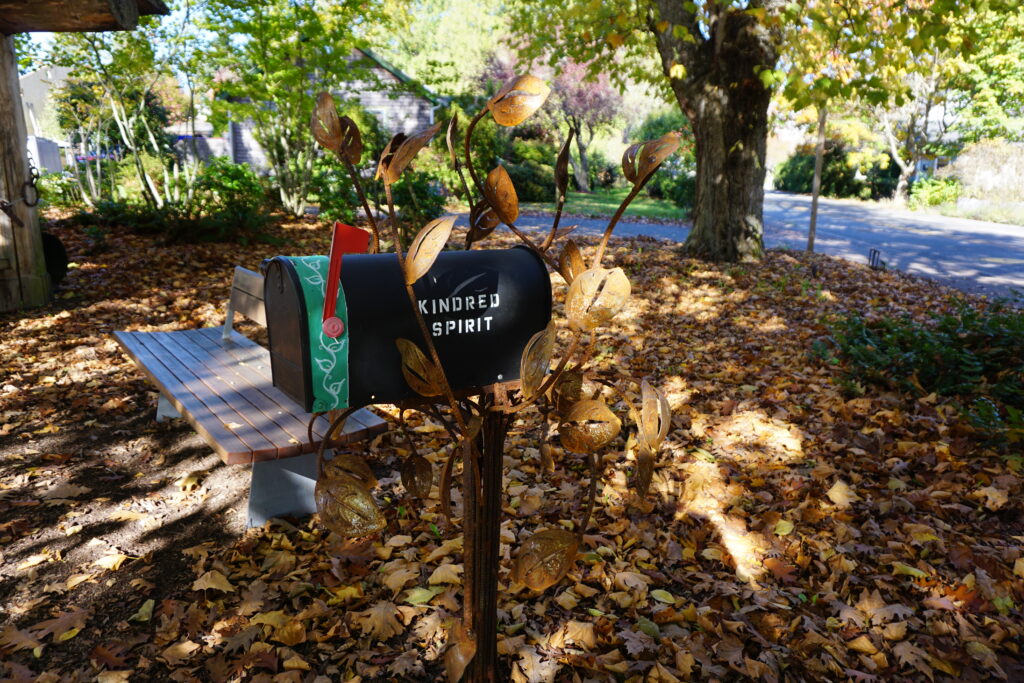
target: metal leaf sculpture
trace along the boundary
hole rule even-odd
[[[576,402],[565,414],[559,427],[559,434],[562,445],[570,451],[583,454],[591,454],[608,444],[619,434],[621,427],[621,420],[600,400],[585,399]]]
[[[351,475],[342,473],[336,476],[319,478],[315,487],[315,500],[321,522],[325,527],[341,536],[348,537],[365,536],[382,530],[386,525],[386,520],[377,507],[369,491],[363,483]]]
[[[502,222],[486,200],[482,200],[471,207],[469,222],[470,222],[470,227],[467,233],[467,247],[472,244],[485,238],[493,232],[493,230]]]
[[[494,212],[504,224],[513,224],[517,218],[519,211],[518,200],[515,188],[504,166],[499,165],[489,172],[483,187],[483,193]]]
[[[654,465],[655,459],[652,453],[642,450],[637,457],[637,464],[634,481],[634,485],[638,496],[642,498],[646,496],[653,478]]]
[[[593,268],[582,273],[573,279],[566,297],[565,308],[570,328],[576,331],[591,331],[600,325],[609,321],[627,303],[631,289],[629,280],[621,268],[608,269],[600,268]]]
[[[562,416],[566,415],[572,406],[579,401],[582,395],[583,383],[583,372],[581,367],[575,367],[561,373],[555,382],[552,388],[553,400],[557,414]]]
[[[406,284],[411,285],[428,272],[436,259],[447,243],[453,228],[456,216],[450,215],[441,217],[431,221],[420,230],[409,249],[408,256],[404,263]]]
[[[350,118],[346,116],[340,117],[341,133],[341,142],[338,150],[338,154],[349,163],[353,165],[358,164],[361,159],[363,151],[363,145],[359,129],[355,122]]]
[[[559,258],[559,272],[567,283],[571,284],[586,268],[581,252],[575,241],[570,239],[566,243]]]
[[[536,591],[543,591],[560,581],[572,567],[579,547],[579,536],[564,529],[551,529],[535,533],[523,543],[518,552],[512,572],[512,579],[519,582]]]
[[[400,472],[402,483],[412,497],[422,499],[429,496],[433,482],[433,469],[431,464],[425,457],[414,455],[403,460]]]
[[[520,124],[542,106],[550,93],[550,88],[544,81],[530,74],[511,78],[494,97],[487,103],[487,107],[491,112],[494,119],[498,124],[508,127]]]
[[[382,176],[385,183],[390,185],[397,181],[401,174],[422,148],[428,144],[441,127],[441,122],[437,121],[434,125],[403,140],[394,150],[393,156],[388,161]]]
[[[625,152],[622,159],[623,176],[634,185],[642,185],[666,158],[677,151],[682,140],[678,132],[671,131],[658,139],[632,145]]]
[[[381,155],[375,175],[375,179],[380,179],[384,178],[386,183],[387,173],[388,169],[393,162],[397,151],[408,137],[403,133],[397,133],[389,141]]]
[[[316,104],[311,117],[311,131],[316,142],[329,151],[338,152],[342,139],[342,128],[333,97],[327,92],[320,92],[317,97]]]
[[[459,166],[459,161],[455,149],[454,137],[457,131],[458,113],[453,113],[446,131],[446,145],[448,149],[450,157],[450,161],[454,169],[458,170]]]
[[[551,358],[554,350],[556,335],[553,324],[549,323],[545,329],[533,335],[525,346],[521,360],[520,376],[522,390],[524,397],[533,397],[540,388],[550,367]]]
[[[396,342],[402,361],[402,372],[405,379],[411,388],[419,394],[426,397],[439,396],[443,391],[443,376],[440,369],[422,352],[416,344],[406,339],[398,338]]]
[[[663,394],[644,379],[641,385],[641,409],[638,430],[639,440],[652,454],[657,452],[669,432],[671,421],[671,410],[667,400]]]
[[[462,677],[465,670],[476,654],[477,646],[475,638],[471,636],[463,623],[457,622],[449,632],[449,646],[445,653],[444,662],[448,683],[457,683]]]
[[[360,481],[369,488],[375,487],[378,483],[376,478],[369,466],[363,458],[352,453],[338,453],[332,459],[327,461],[324,466],[324,475],[328,477],[335,477],[343,475],[349,475]]]

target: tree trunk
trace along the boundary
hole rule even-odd
[[[812,184],[812,198],[808,239],[806,251],[813,254],[816,232],[818,202],[820,194],[827,112],[827,108],[823,105],[819,107],[817,139],[815,157],[814,174]]]
[[[690,254],[711,260],[742,261],[759,259],[763,252],[763,209],[768,108],[772,92],[759,77],[760,72],[773,69],[777,60],[775,36],[753,16],[739,11],[723,9],[708,31],[710,38],[690,43],[676,36],[674,31],[656,31],[656,40],[666,75],[683,112],[691,121],[696,145],[696,195],[692,229],[684,247]],[[673,24],[688,25],[695,21],[676,0],[659,0],[660,17]],[[685,74],[679,75],[677,65],[685,65]]]

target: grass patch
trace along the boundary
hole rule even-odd
[[[611,217],[628,194],[630,188],[598,189],[589,194],[569,191],[564,212],[570,214],[594,217]],[[623,218],[639,217],[675,221],[685,220],[688,216],[688,212],[667,200],[654,199],[641,194],[630,205]],[[520,207],[524,210],[549,213],[554,213],[555,207],[554,203],[541,203],[523,203]]]

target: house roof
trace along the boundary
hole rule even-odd
[[[417,89],[421,95],[436,105],[444,103],[446,98],[438,95],[418,81],[391,64],[378,54],[368,48],[362,47],[356,49],[367,58],[396,77],[401,83],[411,85]]]
[[[74,32],[116,30],[129,30],[135,27],[140,16],[169,14],[169,10],[162,0],[30,0],[0,0],[0,34],[7,35],[15,33],[44,31],[57,32]]]

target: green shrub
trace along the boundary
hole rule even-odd
[[[898,183],[901,171],[890,154],[886,153],[885,161],[873,163],[866,173],[866,182],[870,192],[870,198],[878,200],[890,198],[894,196]]]
[[[81,211],[73,220],[89,232],[110,226],[122,226],[138,234],[163,236],[168,242],[212,242],[235,241],[246,243],[253,240],[266,240],[263,230],[269,221],[269,217],[262,207],[235,203],[207,214],[189,211],[180,206],[170,205],[160,208],[144,205],[104,200],[97,203],[92,211]]]
[[[961,194],[962,188],[959,181],[955,178],[924,178],[914,182],[910,190],[909,206],[914,209],[931,206],[936,206],[949,203],[955,203]]]
[[[823,157],[821,184],[821,195],[832,197],[856,197],[865,198],[871,196],[871,189],[865,182],[857,177],[857,168],[849,162],[846,145],[839,141],[826,141]],[[801,150],[781,164],[775,174],[775,188],[783,191],[807,193],[812,192],[815,160],[814,151]]]
[[[973,424],[1010,443],[1024,439],[1024,422],[1020,419],[1024,406],[1024,312],[996,305],[983,312],[961,303],[954,313],[934,316],[929,323],[921,323],[905,318],[868,321],[856,314],[833,323],[833,338],[844,366],[845,381],[870,383],[919,395],[934,393],[954,399]]]
[[[431,174],[420,170],[408,169],[402,173],[401,180],[393,186],[393,199],[398,208],[399,217],[415,234],[423,225],[444,213],[446,201],[444,190],[440,181]]]
[[[235,211],[243,207],[263,208],[267,202],[266,190],[260,178],[248,164],[235,164],[225,157],[213,157],[200,170],[194,190],[197,204],[201,213],[208,214],[226,210]]]
[[[349,224],[361,219],[365,220],[362,207],[346,169],[337,159],[322,157],[315,160],[312,181],[312,193],[309,199],[319,205],[319,217],[331,222],[338,221]]]
[[[693,169],[686,164],[684,159],[677,156],[666,160],[658,171],[648,182],[646,189],[649,196],[656,199],[663,199],[671,201],[678,206],[685,209],[692,209],[695,203],[696,179]]]
[[[38,182],[38,188],[41,202],[45,205],[60,207],[78,206],[82,200],[80,189],[72,174],[63,172],[53,172],[41,175]]]
[[[506,163],[505,167],[515,187],[519,201],[524,202],[553,202],[555,198],[555,190],[554,167],[534,161],[524,161],[520,163]]]

